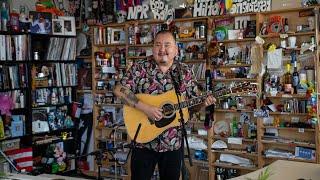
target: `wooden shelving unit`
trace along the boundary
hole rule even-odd
[[[215,162],[221,153],[228,154],[238,155],[241,157],[250,157],[257,166],[257,168],[263,167],[278,159],[282,159],[314,163],[319,163],[319,150],[318,146],[319,142],[319,123],[316,123],[314,128],[300,128],[271,126],[263,125],[263,119],[259,117],[254,121],[257,126],[257,135],[256,139],[245,141],[246,138],[242,139],[242,144],[251,143],[256,144],[256,153],[249,153],[245,151],[223,150],[212,150],[212,155],[210,160],[212,164],[210,171],[210,179],[216,179],[215,171],[216,167],[223,167],[227,169],[240,169],[242,175],[243,174],[255,170],[256,168],[245,168],[219,162]],[[307,17],[299,17],[299,12],[305,10],[315,10],[315,24],[316,30],[302,32],[288,33],[288,37],[293,36],[297,37],[297,44],[299,45],[303,42],[308,42],[307,39],[314,35],[318,48],[319,42],[319,24],[317,20],[319,17],[319,6],[313,7],[289,9],[258,13],[238,14],[226,16],[221,16],[213,17],[213,19],[218,18],[244,16],[248,15],[251,19],[255,19],[257,24],[256,30],[257,36],[259,33],[261,28],[261,24],[273,15],[279,15],[289,18],[289,29],[295,31],[297,25],[305,24],[307,21]],[[269,147],[288,149],[298,147],[312,148],[312,149],[316,150],[316,160],[308,160],[297,158],[287,159],[285,158],[267,157],[263,154]],[[301,101],[305,101],[309,98],[304,94],[289,94],[277,93],[276,95],[266,94],[262,97],[271,99],[275,104],[279,104],[283,101],[287,101],[294,99]],[[285,119],[292,118],[298,118],[304,121],[311,116],[310,114],[297,112],[271,112],[270,110],[269,115],[275,118]],[[260,87],[262,80],[260,76],[256,79],[249,79],[227,78],[214,79],[212,83],[225,83],[245,81],[256,82],[258,86],[258,97],[261,97],[262,88]],[[229,110],[218,108],[215,109],[215,119],[221,120],[224,115],[229,117],[232,114],[238,114],[245,113],[254,114],[253,110],[239,110],[235,109]],[[254,37],[245,39],[227,40],[217,41],[219,43],[225,44],[223,46],[249,44],[255,41]],[[222,70],[243,67],[251,67],[252,64],[228,64],[213,66],[213,69]],[[279,33],[274,35],[260,35],[267,43],[275,43],[279,48],[280,42],[280,37]],[[269,139],[263,135],[266,129],[276,129],[279,133],[280,139]],[[317,72],[319,69],[319,49],[314,52],[315,58],[314,67]],[[292,50],[298,53],[302,48],[299,47],[295,48],[287,48],[283,49],[283,53],[289,54]],[[218,135],[213,135],[213,140],[222,140],[226,142],[228,141],[228,137],[222,137]],[[263,103],[260,98],[256,98],[258,110]],[[316,72],[315,80],[317,83],[320,79],[319,74]],[[317,117],[319,120],[319,105],[317,105]],[[318,92],[320,87],[316,82],[317,86],[314,90]],[[286,63],[290,61],[284,59],[283,63]],[[285,139],[290,137],[293,139]]]
[[[101,112],[107,113],[109,112],[104,110],[110,108],[116,110],[112,112],[112,118],[107,120],[108,123],[111,120],[112,123],[117,120],[113,118],[117,116],[113,113],[117,113],[123,106],[123,104],[110,102],[98,102],[96,98],[98,97],[102,97],[106,98],[106,94],[112,95],[112,98],[114,98],[113,93],[113,88],[108,85],[111,81],[116,82],[119,80],[113,76],[120,74],[119,72],[126,69],[126,66],[122,65],[116,68],[112,64],[108,64],[102,65],[97,64],[96,54],[97,52],[108,53],[112,57],[114,52],[117,48],[122,49],[124,48],[127,49],[127,43],[95,44],[94,37],[92,39],[92,77],[93,81],[92,86],[92,93],[94,97],[93,119],[94,135],[94,144],[95,150],[100,149],[110,148],[111,143],[113,147],[117,147],[119,143],[128,143],[129,139],[122,136],[124,132],[126,135],[126,129],[122,126],[118,127],[113,124],[110,124],[106,126],[99,124],[99,122],[102,117]],[[112,178],[128,180],[130,179],[130,161],[123,165],[116,164],[118,163],[107,160],[102,161],[102,169],[105,169],[102,173],[102,177],[107,178]],[[127,23],[112,23],[107,25],[99,26],[92,26],[93,29],[102,27],[107,29],[108,28],[121,28],[124,30],[126,29]],[[109,171],[114,168],[114,167],[121,168],[121,173],[123,169],[125,174],[116,174],[105,171],[107,168]],[[116,69],[115,73],[109,73],[103,72],[105,68],[103,66],[114,68]],[[104,85],[98,89],[98,81],[99,83],[103,82],[105,85]],[[111,62],[111,57],[104,60],[106,63],[107,61]],[[103,77],[97,77],[96,74],[101,74]],[[105,89],[106,86],[109,89]],[[95,168],[97,171],[97,166]]]
[[[208,149],[206,150],[208,157],[208,161],[199,161],[194,159],[195,167],[188,167],[192,173],[197,172],[196,168],[202,168],[206,167],[208,172],[208,179],[212,180],[216,179],[216,175],[215,171],[217,167],[229,169],[238,169],[243,174],[250,172],[263,167],[275,160],[284,158],[269,158],[264,155],[264,151],[269,147],[279,147],[288,149],[296,146],[316,149],[316,160],[306,160],[295,158],[288,160],[318,163],[320,163],[320,152],[319,123],[317,123],[313,129],[270,126],[263,125],[262,118],[253,117],[254,111],[252,107],[223,109],[222,107],[216,107],[215,112],[215,120],[228,119],[235,117],[239,120],[240,116],[244,114],[250,117],[250,121],[256,125],[256,137],[252,138],[245,137],[241,137],[242,144],[237,147],[224,150],[212,150],[211,146],[214,141],[219,140],[227,142],[233,136],[221,136],[214,133],[212,128],[207,131],[207,137],[196,135],[196,129],[203,127],[203,121],[199,120],[190,120],[188,124],[194,129],[190,136],[194,136],[203,140],[207,143]],[[142,44],[129,44],[129,26],[155,25],[161,24],[165,21],[153,20],[137,20],[118,24],[114,23],[108,24],[102,27],[109,28],[124,28],[126,35],[126,42],[119,44],[103,44],[93,45],[92,63],[93,81],[93,94],[110,93],[113,92],[95,89],[97,81],[108,81],[114,78],[106,78],[102,79],[94,76],[95,72],[101,71],[101,67],[97,67],[95,63],[94,51],[119,48],[125,48],[126,52],[126,66],[121,68],[126,69],[130,61],[137,61],[148,57],[144,55],[131,55],[128,49],[152,49],[152,43]],[[174,19],[175,23],[182,23],[202,22],[207,25],[211,20],[231,17],[250,16],[251,20],[256,20],[256,33],[259,34],[263,22],[272,15],[282,15],[285,17],[290,17],[289,22],[290,28],[295,30],[297,25],[306,23],[306,17],[299,18],[299,12],[305,10],[314,10],[319,11],[319,7],[298,8],[259,13],[254,13],[236,14],[221,16]],[[216,78],[212,80],[213,85],[224,84],[247,82],[255,83],[257,86],[257,93],[249,94],[240,94],[235,92],[232,96],[255,102],[256,109],[259,109],[263,103],[260,101],[262,89],[262,78],[260,76],[253,78]],[[237,63],[213,66],[209,66],[207,58],[185,60],[184,62],[191,65],[202,63],[206,65],[206,69],[221,70],[231,70],[237,68],[250,68],[254,64],[247,62]],[[248,158],[253,161],[254,167],[243,167],[217,161],[221,153],[235,155]],[[288,36],[297,36],[297,45],[314,35],[318,46],[320,41],[319,32],[319,22],[315,21],[316,30],[306,32],[288,33]],[[274,96],[270,94],[264,94],[264,97],[276,102],[293,99],[304,100],[309,99],[303,94],[285,94],[279,93]],[[249,45],[255,43],[255,38],[242,38],[244,39],[224,40],[216,42],[228,46],[236,46]],[[309,117],[309,113],[275,112],[269,112],[270,116],[281,119],[286,118],[297,117],[304,120]],[[263,132],[271,128],[278,130],[280,134],[285,136],[292,135],[293,140],[283,141],[276,139],[266,139]],[[122,104],[103,103],[94,105],[94,120],[96,123],[99,113],[99,109],[105,106],[113,106],[117,108],[122,108]],[[110,127],[98,127],[95,123],[95,140],[107,140],[102,138],[106,137],[100,135],[102,131],[109,132],[115,129]],[[210,38],[196,38],[177,39],[178,43],[208,43]],[[260,35],[266,42],[266,44],[272,42],[279,46],[280,42],[280,36],[278,35]],[[319,48],[314,53],[316,57],[315,66],[316,71],[320,69],[319,62]],[[287,48],[282,51],[287,54],[293,50],[297,52],[302,49],[298,47],[293,49]],[[255,151],[246,153],[245,146],[255,146]],[[317,72],[315,81],[319,83],[320,79],[319,74]],[[197,82],[205,83],[204,78],[199,78]],[[317,117],[319,120],[319,113],[320,109],[318,104],[317,109]],[[316,91],[318,92],[320,85],[317,83]],[[317,12],[314,19],[318,19],[319,16]],[[117,130],[125,131],[125,127]],[[319,97],[317,94],[317,100],[320,101]],[[284,63],[289,61],[284,59]],[[213,32],[209,29],[208,32]],[[256,61],[262,61],[261,59]]]

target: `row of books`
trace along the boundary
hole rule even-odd
[[[24,88],[28,86],[27,76],[26,65],[22,64],[17,64],[19,65],[9,66],[0,65],[0,89],[11,89]]]
[[[106,44],[106,28],[102,27],[96,27],[93,29],[93,33],[94,37],[93,35],[94,44],[98,45],[101,44]]]
[[[51,88],[35,89],[37,90],[33,91],[32,96],[33,106],[35,107],[40,106],[51,105],[55,105],[68,104],[72,102],[72,88],[70,87],[66,88]]]
[[[28,59],[29,53],[28,55],[29,50],[28,49],[28,39],[27,35],[0,35],[0,59],[1,61],[8,60],[15,60],[20,61]]]
[[[62,38],[54,37],[50,39],[49,45],[46,57],[46,60],[75,60],[76,56],[76,38]]]
[[[196,64],[193,64],[192,67],[193,73],[194,71],[195,78],[199,80],[200,79],[205,79],[205,75],[206,67],[205,63],[200,63]]]

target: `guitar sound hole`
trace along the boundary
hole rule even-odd
[[[163,110],[163,114],[164,116],[168,116],[172,115],[175,111],[173,105],[171,104],[164,104],[162,108]]]

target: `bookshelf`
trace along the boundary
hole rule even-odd
[[[27,58],[27,54],[24,54],[20,51],[16,51],[16,49],[19,49],[18,44],[21,43],[25,45],[27,40],[27,35],[21,34],[0,33],[1,50],[0,53],[0,86],[1,106],[2,106],[0,118],[1,119],[0,123],[2,127],[0,139],[1,149],[4,151],[11,150],[25,146],[29,146],[32,144],[28,141],[28,137],[30,134],[30,127],[28,123],[29,118],[27,113],[28,105],[27,99],[29,95],[28,85],[29,85],[28,69],[28,65],[25,59]],[[13,113],[11,116],[9,112]],[[5,42],[11,42],[9,44]],[[14,108],[11,110],[9,109]]]
[[[73,118],[71,110],[72,104],[76,99],[77,75],[77,67],[75,59],[76,55],[76,36],[38,35],[36,34],[29,34],[30,48],[30,58],[28,62],[30,82],[29,81],[30,93],[29,100],[30,104],[29,109],[31,113],[30,118],[32,128],[32,147],[34,151],[33,156],[35,158],[43,157],[46,158],[55,157],[59,151],[65,152],[65,156],[70,158],[76,156],[79,145],[76,140],[77,138],[77,130],[76,132],[77,121]],[[61,167],[62,171],[55,172],[61,174],[74,170],[75,164],[74,160],[70,160],[58,165],[67,167]],[[48,164],[35,161],[34,168],[42,168]],[[48,156],[46,153],[51,152],[53,147],[54,153]]]
[[[55,158],[55,150],[66,153],[62,156],[68,157],[72,157],[76,155],[78,145],[76,141],[76,122],[72,117],[70,108],[73,101],[75,101],[75,88],[77,85],[77,69],[75,63],[75,36],[62,36],[25,33],[13,33],[5,32],[0,35],[1,49],[0,74],[1,94],[7,94],[11,96],[14,101],[14,109],[12,110],[11,123],[6,116],[5,126],[11,125],[11,129],[17,131],[13,133],[7,130],[7,134],[12,133],[11,137],[1,139],[2,144],[5,144],[7,139],[11,142],[17,139],[15,148],[20,149],[25,149],[32,152],[33,159],[42,159]],[[60,165],[55,162],[44,162],[35,160],[31,168],[39,170],[41,172],[62,174],[71,171],[75,165],[75,161],[62,161]],[[62,168],[57,171],[48,171],[47,166],[54,166]]]

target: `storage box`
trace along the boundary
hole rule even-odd
[[[295,150],[295,156],[301,158],[309,160],[315,160],[315,150],[313,149],[301,147],[296,147]]]
[[[0,145],[2,146],[0,147],[2,151],[14,150],[15,149],[20,149],[20,139],[15,139],[11,140],[8,140],[2,141]]]
[[[34,78],[34,82],[33,80],[34,84],[34,86],[37,87],[47,87],[48,85],[48,79],[46,78]]]
[[[301,7],[301,0],[275,0],[277,1],[272,1],[271,7],[272,6],[271,10],[279,10],[284,9],[297,8]]]

